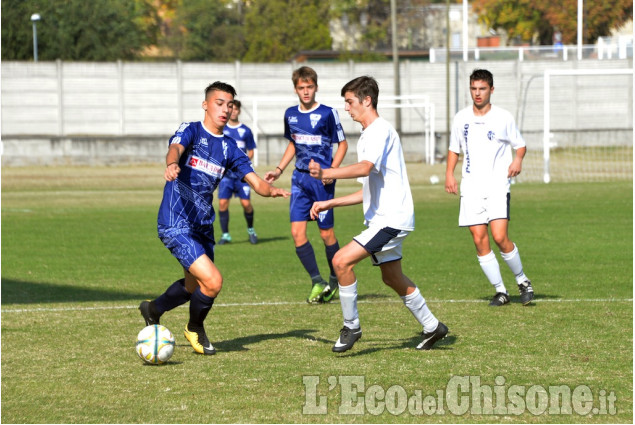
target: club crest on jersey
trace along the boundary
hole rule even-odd
[[[321,118],[321,114],[312,114],[314,113],[310,114],[310,119],[312,128],[316,128],[315,127],[320,120]]]
[[[238,128],[237,131],[239,135],[239,137],[243,138],[246,132],[247,131],[243,128]]]
[[[487,138],[491,141],[495,139],[495,133],[493,131],[489,131],[487,134]]]
[[[202,158],[193,155],[189,156],[186,164],[191,168],[198,171],[202,172],[213,177],[222,178],[225,170],[222,166],[212,163]]]

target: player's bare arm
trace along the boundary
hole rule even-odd
[[[521,148],[517,149],[515,158],[510,165],[508,171],[508,177],[515,177],[521,173],[522,167],[522,161],[525,155],[526,151],[526,146]]]
[[[166,167],[164,175],[166,181],[174,181],[178,176],[180,172],[180,168],[178,164],[181,156],[185,149],[182,145],[178,144],[174,144],[169,147],[168,152],[166,156]]]
[[[334,156],[331,164],[331,168],[338,168],[341,164],[343,160],[348,149],[348,144],[346,140],[342,140],[344,141],[339,142],[337,150]],[[322,179],[323,184],[329,184],[333,183],[334,179],[330,178],[331,179]]]
[[[452,151],[448,151],[447,163],[446,168],[446,172],[445,189],[447,193],[458,194],[458,188],[456,180],[454,176],[455,167],[458,162],[459,155]]]
[[[310,215],[313,220],[316,220],[320,212],[328,210],[336,207],[354,205],[359,204],[363,202],[363,189],[351,194],[325,201],[319,201],[314,203],[310,211]]]
[[[370,162],[365,160],[354,164],[339,168],[322,169],[319,163],[311,160],[309,167],[309,171],[311,176],[318,179],[348,179],[368,176],[375,165]]]
[[[244,180],[253,188],[255,192],[264,197],[281,197],[288,198],[291,193],[281,188],[278,188],[273,186],[261,178],[253,172],[246,174]]]
[[[276,166],[275,170],[265,173],[264,179],[267,183],[271,183],[279,178],[282,174],[295,155],[295,145],[290,141],[278,166]]]

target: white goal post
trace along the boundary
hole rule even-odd
[[[543,109],[543,148],[544,168],[543,181],[548,184],[551,180],[550,165],[551,147],[551,115],[550,105],[551,87],[551,77],[574,76],[592,76],[597,75],[601,76],[622,75],[633,75],[633,68],[628,69],[588,69],[566,70],[560,70],[548,69],[544,71],[544,86]],[[592,102],[593,94],[589,94],[590,101]]]

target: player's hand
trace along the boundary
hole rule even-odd
[[[309,172],[311,176],[322,181],[323,171],[321,168],[320,164],[311,159],[310,163],[309,164]]]
[[[177,163],[172,163],[166,167],[164,174],[165,180],[169,182],[172,181],[176,180],[180,172],[180,168]]]
[[[281,197],[288,198],[291,194],[291,193],[281,188],[276,188],[278,187],[271,186],[270,196],[275,198],[277,197]]]
[[[329,209],[326,201],[316,201],[318,202],[314,202],[311,208],[310,212],[310,216],[312,220],[317,220],[320,212],[325,211]]]
[[[515,177],[521,173],[522,165],[523,164],[519,161],[513,160],[508,170],[508,178]]]
[[[324,179],[323,177],[322,181],[323,185],[333,184],[332,183],[336,180],[328,178]]]
[[[448,193],[453,194],[458,194],[458,189],[456,180],[454,176],[452,175],[446,175],[445,187],[445,191]]]
[[[279,178],[281,174],[281,172],[276,169],[275,171],[270,171],[265,173],[264,178],[265,181],[270,184]]]

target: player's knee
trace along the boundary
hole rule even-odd
[[[222,288],[223,280],[222,275],[217,277],[210,278],[201,282],[201,287],[202,285],[201,291],[206,295],[210,297],[216,297],[220,292]]]
[[[334,270],[338,276],[341,274],[351,270],[353,265],[345,259],[343,255],[341,255],[339,250],[332,259],[332,263]]]

